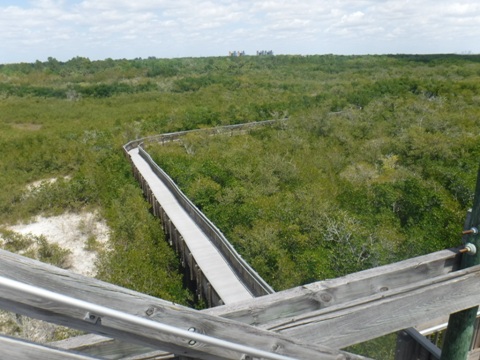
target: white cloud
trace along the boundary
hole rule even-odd
[[[480,4],[473,0],[460,0],[453,2],[446,0],[302,0],[134,0],[47,0],[25,1],[4,0],[0,5],[0,63],[5,62],[42,60],[49,56],[64,60],[78,55],[92,58],[154,56],[163,57],[225,55],[232,49],[243,49],[252,54],[257,49],[272,49],[277,53],[369,53],[458,52],[466,50],[480,52],[476,40],[480,35]]]
[[[480,4],[474,3],[450,3],[444,5],[441,12],[447,16],[456,17],[465,17],[478,16],[480,9]]]

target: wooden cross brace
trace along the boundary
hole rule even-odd
[[[193,310],[185,307],[60,269],[4,251],[0,250],[0,276],[85,301],[186,330],[191,329],[214,338],[245,345],[271,353],[299,359],[366,359],[360,356],[336,350],[408,327],[417,325],[478,304],[480,291],[480,266],[458,271],[458,250],[447,250],[330,280],[318,282],[250,300],[200,311]],[[0,287],[0,307],[13,312],[125,341],[171,352],[181,356],[200,359],[249,359],[247,354],[197,342],[193,343],[189,339],[161,333],[105,317],[99,322],[85,320],[85,311],[72,307],[67,307],[13,290]]]

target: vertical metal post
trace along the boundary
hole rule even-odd
[[[441,360],[466,360],[470,350],[478,308],[478,306],[450,315],[448,326],[445,337],[442,353]],[[466,231],[474,227],[478,228],[480,224],[480,167],[477,176],[477,180],[471,216],[470,216],[466,223]],[[461,269],[480,264],[480,237],[478,232],[469,235],[469,242],[476,246],[477,252],[473,255],[466,253],[462,254]]]

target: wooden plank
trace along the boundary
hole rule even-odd
[[[314,283],[279,292],[251,300],[205,310],[205,313],[225,317],[253,325],[263,325],[267,327],[271,323],[283,319],[287,319],[304,314],[304,313],[341,305],[357,299],[377,294],[383,294],[388,291],[397,289],[409,284],[426,280],[452,272],[458,268],[460,256],[457,249],[449,249],[391,264],[359,272],[338,278]]]
[[[157,349],[163,348],[171,352],[198,359],[240,358],[246,354],[255,354],[255,350],[230,349],[212,344],[206,341],[192,341],[185,335],[172,334],[158,331],[158,329],[146,328],[144,324],[138,324],[116,318],[109,317],[100,312],[101,322],[88,326],[88,321],[82,321],[82,313],[78,309],[60,304],[54,301],[30,296],[23,292],[16,292],[0,286],[2,297],[15,298],[15,309],[20,313],[83,330],[103,334],[121,339],[128,342],[144,344]],[[286,343],[273,334],[267,339],[260,340],[258,331],[253,331],[263,345],[258,342],[247,346],[251,349],[258,349],[259,346],[264,348],[258,350],[271,354],[271,356],[263,355],[266,359],[274,359],[276,354],[286,355],[281,359],[296,359],[297,353],[300,358],[336,359],[339,352],[331,354],[297,346],[294,342]],[[224,332],[236,333],[238,340],[230,342],[240,346],[253,343],[249,336],[242,335],[245,331],[237,331],[235,324],[218,324],[218,321],[203,322],[202,319],[198,319],[199,326],[216,327],[211,333],[218,333],[221,327]],[[1,302],[2,305],[11,311],[13,302]],[[20,304],[18,299],[22,299],[24,303]],[[275,344],[279,344],[280,348],[276,348]],[[186,316],[181,313],[177,316]],[[29,306],[24,305],[29,302]],[[277,349],[279,353],[274,353]],[[190,338],[194,337],[193,333]]]
[[[154,360],[178,359],[175,355],[163,351],[155,350],[150,347],[129,343],[98,335],[92,334],[87,334],[47,344],[56,348],[68,350],[74,350],[87,355],[111,359],[133,360],[156,359]]]
[[[357,298],[383,293],[386,288],[395,289],[409,283],[426,279],[450,272],[457,267],[458,257],[458,252],[454,250],[445,250],[439,252],[368,270],[342,277],[295,288],[281,292],[240,303],[222,306],[201,311],[207,314],[221,316],[254,325],[263,325],[267,326],[274,321],[291,318],[304,313],[342,304]],[[100,283],[93,279],[85,278],[72,274],[65,276],[63,272],[44,264],[38,263],[32,268],[32,261],[7,252],[0,252],[0,273],[27,283],[38,284],[48,289],[68,289],[72,295],[80,293],[93,298],[100,297],[99,303],[112,304],[117,308],[139,314],[148,310],[150,306],[170,304],[161,300],[113,286],[109,284]],[[30,277],[33,270],[35,277]],[[95,291],[89,290],[94,287]],[[158,315],[154,314],[153,319]]]
[[[422,281],[393,290],[359,299],[340,305],[308,313],[289,319],[283,320],[274,325],[270,323],[266,328],[309,342],[317,344],[329,344],[329,346],[342,348],[400,330],[426,321],[446,313],[453,313],[480,304],[480,265],[473,267]]]
[[[226,319],[205,314],[164,301],[85,277],[0,250],[0,272],[2,276],[66,295],[77,299],[91,302],[108,307],[184,329],[194,328],[197,332],[227,341],[243,344],[266,351],[287,355],[294,358],[337,359],[357,359],[361,358],[322,346],[313,345],[299,341],[293,341],[284,336]],[[95,333],[105,335],[191,357],[203,359],[240,358],[243,354],[200,343],[190,345],[187,339],[167,335],[106,317],[101,319],[101,325],[84,320],[86,312],[77,308],[60,305],[51,300],[44,302],[33,296],[28,296],[20,291],[2,288],[0,295],[0,306],[10,311]]]
[[[0,335],[0,356],[2,359],[17,360],[33,359],[40,360],[85,360],[100,359],[98,358],[84,355],[47,346],[38,344],[24,340],[8,337]]]

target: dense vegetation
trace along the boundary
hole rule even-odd
[[[172,175],[204,212],[217,224],[257,271],[278,290],[324,278],[333,277],[409,257],[457,245],[466,207],[471,205],[480,149],[478,145],[479,64],[469,58],[438,59],[383,57],[335,58],[337,66],[330,65],[327,57],[294,59],[300,64],[284,66],[282,71],[267,70],[271,92],[280,94],[297,87],[285,102],[278,102],[270,113],[290,113],[290,120],[275,128],[252,131],[249,135],[233,137],[187,136],[181,144],[151,147],[157,161]]]
[[[112,252],[103,255],[100,278],[178,302],[188,302],[189,294],[182,289],[177,260],[164,241],[158,222],[151,216],[120,147],[130,139],[152,134],[277,118],[289,117],[288,122],[235,137],[189,135],[180,143],[150,148],[157,160],[226,235],[250,264],[278,290],[457,245],[466,209],[471,205],[479,155],[480,57],[447,55],[427,56],[339,56],[327,55],[188,59],[146,59],[93,61],[78,57],[63,63],[51,58],[45,63],[0,65],[0,145],[3,150],[0,160],[0,215],[4,224],[25,220],[38,213],[51,214],[88,209],[98,209],[112,230]],[[25,196],[27,183],[54,177],[61,180],[43,187],[32,196]]]

